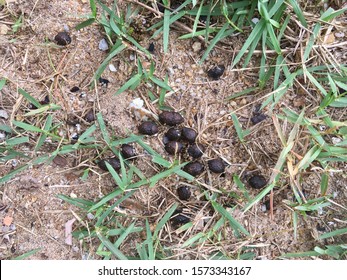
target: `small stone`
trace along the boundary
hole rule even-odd
[[[202,46],[203,45],[199,42],[194,42],[192,46],[193,51],[196,53],[200,51]]]
[[[119,171],[121,167],[121,165],[119,159],[115,157],[111,158],[108,158],[100,160],[97,164],[98,164],[99,168],[105,171],[108,171],[106,164],[107,161],[111,166],[112,166],[115,171]]]
[[[159,115],[159,121],[164,124],[171,125],[169,126],[174,126],[180,124],[184,122],[184,119],[178,112],[164,111],[160,114]]]
[[[179,142],[173,141],[168,142],[165,146],[165,149],[169,154],[174,155],[181,152],[183,148],[183,145]]]
[[[128,144],[123,144],[121,147],[121,153],[123,157],[123,158],[128,159],[130,159],[136,157],[136,153],[135,149],[132,145]]]
[[[71,38],[68,33],[64,31],[65,32],[60,32],[56,35],[54,39],[57,43],[58,45],[65,46],[71,43]]]
[[[112,64],[109,64],[109,70],[112,72],[117,72],[117,68]]]
[[[191,175],[196,177],[197,176],[203,173],[204,169],[204,165],[199,162],[192,162],[190,163],[189,163],[182,169],[186,172]]]
[[[265,185],[266,187],[267,181],[262,175],[255,175],[249,179],[248,182],[251,187],[256,189],[260,189],[264,187]]]
[[[221,173],[225,172],[225,163],[221,158],[217,158],[208,161],[208,165],[211,172],[216,173]]]
[[[108,44],[105,38],[104,37],[101,41],[100,39],[99,45],[100,46],[98,46],[101,51],[107,51],[109,48]]]
[[[340,38],[346,37],[345,36],[344,32],[335,32],[334,36],[335,34],[335,37]]]
[[[178,197],[182,200],[189,200],[190,196],[191,196],[191,192],[189,187],[187,186],[180,186],[177,190]]]
[[[207,72],[209,77],[210,77],[215,80],[218,80],[223,74],[225,70],[225,66],[223,65],[218,65],[211,69]]]
[[[187,152],[188,152],[189,155],[194,158],[200,158],[203,154],[205,150],[205,147],[203,145],[199,144],[192,144],[194,145],[190,145]]]
[[[154,122],[150,121],[144,121],[138,128],[138,129],[141,134],[148,135],[153,135],[157,133],[158,133],[158,127]]]
[[[187,127],[183,127],[185,128],[182,128],[182,138],[190,143],[194,143],[197,137],[197,132],[193,129]]]
[[[175,128],[170,128],[166,133],[165,135],[168,139],[172,141],[176,141],[180,139],[181,137],[181,131],[179,129]]]
[[[8,113],[4,110],[0,110],[0,118],[7,119],[8,119]]]

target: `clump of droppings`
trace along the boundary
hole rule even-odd
[[[181,137],[181,131],[179,129],[175,128],[170,128],[165,134],[165,135],[168,139],[172,141],[176,141],[180,139]]]
[[[58,45],[65,46],[71,43],[71,41],[72,41],[70,36],[67,32],[63,31],[64,32],[59,32],[55,37],[54,39],[57,43]]]
[[[174,155],[181,152],[183,148],[183,145],[179,142],[175,141],[171,141],[169,142],[165,145],[165,149],[169,154]]]
[[[217,158],[208,161],[208,166],[211,172],[218,173],[223,173],[225,170],[225,163],[221,158]]]
[[[194,158],[200,158],[203,154],[205,150],[205,147],[203,145],[199,144],[192,144],[194,145],[190,145],[187,151],[190,156]]]
[[[121,147],[121,156],[122,154],[123,158],[128,159],[136,157],[136,153],[135,149],[132,145],[128,144],[123,144]]]
[[[157,133],[158,133],[158,127],[155,122],[150,121],[146,121],[142,123],[141,124],[138,128],[138,129],[141,134],[148,135],[153,135]]]
[[[99,168],[100,168],[105,171],[108,171],[106,164],[107,161],[111,166],[112,166],[115,171],[119,171],[121,167],[121,165],[119,159],[115,157],[111,157],[113,158],[108,158],[100,160],[97,164],[98,164]]]
[[[223,65],[219,65],[212,68],[213,69],[208,70],[208,76],[215,80],[218,80],[223,74],[225,70],[225,66]]]
[[[193,162],[189,163],[182,169],[186,172],[193,176],[197,176],[203,173],[204,169],[204,165],[199,162]]]
[[[258,189],[260,189],[267,185],[267,180],[261,175],[255,175],[251,177],[248,181],[249,185],[253,188]]]
[[[182,130],[182,138],[190,143],[194,143],[197,137],[197,132],[193,129],[187,127],[183,127]]]
[[[189,200],[190,196],[191,196],[191,192],[189,186],[180,186],[177,190],[178,197],[182,200]]]
[[[184,119],[178,112],[164,111],[160,114],[159,115],[159,121],[164,124],[166,124],[172,126],[178,125],[184,122]]]

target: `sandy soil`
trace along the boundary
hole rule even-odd
[[[262,111],[268,117],[262,122],[254,126],[250,120],[268,89],[225,102],[225,98],[243,89],[257,84],[257,72],[231,70],[232,51],[242,46],[242,37],[234,37],[230,52],[215,49],[203,65],[198,64],[204,48],[199,49],[198,41],[177,39],[181,32],[172,32],[168,54],[163,55],[161,38],[149,39],[151,34],[141,33],[138,38],[143,46],[148,46],[151,41],[155,44],[156,75],[163,78],[167,73],[170,85],[176,92],[166,98],[166,104],[185,116],[185,125],[197,129],[199,142],[207,146],[203,161],[220,156],[229,163],[224,177],[206,172],[193,183],[193,198],[182,206],[190,213],[195,226],[187,233],[178,233],[172,225],[167,225],[160,238],[163,244],[171,248],[174,258],[191,259],[206,258],[219,250],[223,252],[235,252],[245,244],[260,259],[274,259],[283,253],[312,250],[314,246],[324,245],[316,239],[319,234],[342,227],[347,212],[335,204],[321,213],[299,217],[297,239],[293,239],[292,211],[284,205],[283,199],[292,199],[292,192],[285,174],[282,185],[274,190],[274,216],[264,209],[264,200],[244,214],[238,207],[231,213],[251,234],[252,238],[243,244],[234,237],[229,227],[223,229],[223,241],[214,244],[206,243],[198,248],[181,249],[181,245],[193,235],[203,230],[207,220],[216,221],[219,216],[212,209],[202,194],[205,189],[223,192],[219,202],[228,209],[234,205],[245,206],[245,201],[235,199],[230,194],[242,194],[231,178],[237,173],[245,183],[251,174],[261,174],[269,179],[282,148],[281,142],[273,125],[272,114],[267,108]],[[89,85],[97,68],[108,54],[98,49],[99,41],[104,37],[102,29],[95,24],[80,31],[74,30],[74,26],[81,21],[81,15],[90,14],[89,1],[10,1],[9,12],[1,11],[8,22],[13,21],[13,15],[23,14],[25,24],[15,35],[1,35],[0,46],[1,62],[0,77],[6,77],[9,81],[2,91],[0,106],[8,112],[10,119],[0,121],[9,124],[11,119],[41,123],[38,118],[27,118],[23,116],[27,103],[16,91],[21,87],[41,101],[48,93],[52,100],[63,108],[53,114],[54,123],[63,122],[59,129],[60,134],[70,138],[75,132],[80,133],[75,125],[67,124],[76,116],[83,118],[90,109],[102,113],[110,132],[117,138],[125,137],[131,132],[137,133],[137,127],[140,122],[128,108],[131,101],[139,97],[145,100],[145,107],[156,115],[160,112],[157,103],[152,103],[148,97],[149,86],[144,85],[133,91],[128,91],[117,96],[113,95],[136,68],[136,53],[126,51],[110,62],[118,67],[116,72],[111,72],[108,67],[101,76],[111,81],[106,88],[99,84],[92,90]],[[0,221],[9,216],[14,220],[9,226],[3,225],[0,242],[0,259],[14,257],[36,248],[43,248],[30,259],[77,259],[100,258],[95,253],[97,246],[96,240],[90,242],[73,239],[72,245],[65,244],[65,223],[74,218],[88,220],[81,211],[55,196],[59,194],[96,201],[114,189],[115,185],[110,175],[100,170],[94,163],[96,152],[91,151],[65,155],[67,162],[60,165],[55,163],[36,165],[17,176],[1,187],[1,202]],[[181,203],[176,194],[177,185],[183,182],[182,178],[172,176],[150,189],[146,186],[142,187],[117,210],[128,216],[119,221],[125,226],[136,220],[139,226],[144,226],[144,220],[137,217],[148,217],[153,227],[175,201]],[[345,173],[331,173],[328,194],[334,194],[334,202],[346,207],[347,191],[347,178]],[[276,114],[284,106],[299,111],[301,107],[317,103],[310,96],[298,97],[294,91],[273,110]],[[319,196],[320,177],[311,169],[302,175],[302,185],[310,199]],[[150,162],[150,158],[140,147],[136,147],[139,155],[136,166],[149,176],[160,170]],[[251,129],[251,134],[243,145],[238,138],[229,114],[235,110],[244,129]],[[162,126],[157,136],[145,138],[145,142],[167,159],[172,160],[163,149],[162,138],[166,128]],[[54,36],[65,28],[69,30],[73,42],[66,47],[58,47],[52,43]],[[206,72],[212,67],[222,64],[228,68],[220,80],[214,81],[208,78]],[[142,234],[135,234],[119,248],[131,255],[136,242],[141,241]],[[0,177],[12,170],[20,161],[12,160],[0,165]],[[81,180],[82,171],[87,167],[93,169],[87,181]],[[46,142],[42,152],[54,152],[55,146]],[[335,115],[346,120],[346,110],[336,110]],[[288,134],[292,128],[291,124],[281,123],[284,132]],[[33,147],[28,145],[22,149],[29,155],[34,155]],[[91,125],[81,120],[81,132]],[[77,85],[81,90],[72,94],[69,89]],[[260,191],[248,189],[252,197]],[[82,225],[76,220],[74,230]],[[148,22],[155,19],[143,18]],[[335,165],[341,170],[346,167]],[[297,151],[302,152],[303,148],[298,147]]]

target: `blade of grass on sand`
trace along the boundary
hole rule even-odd
[[[34,249],[23,254],[12,259],[13,260],[23,260],[31,256],[32,255],[33,255],[43,249],[41,248],[36,248],[38,249]]]
[[[127,260],[127,257],[117,248],[114,245],[109,239],[104,236],[101,232],[97,231],[96,233],[98,237],[104,246],[110,250],[114,256],[121,260]]]
[[[35,149],[36,152],[40,149],[47,137],[47,134],[42,133],[38,141],[37,142]],[[53,118],[52,119],[52,115],[48,115],[45,123],[44,126],[43,130],[45,131],[49,131],[51,127]]]
[[[178,203],[174,203],[169,209],[163,217],[159,222],[156,227],[153,234],[153,239],[156,239],[160,230],[162,229],[167,222],[171,217],[177,208],[178,207]]]
[[[250,235],[248,231],[238,222],[234,219],[230,213],[219,204],[216,202],[215,201],[211,201],[211,203],[214,209],[217,211],[228,220],[232,228],[236,231],[244,233],[244,234],[249,236]]]
[[[328,233],[323,234],[318,237],[320,239],[324,239],[334,237],[338,235],[340,235],[347,234],[347,228],[341,228],[343,229],[339,229]]]
[[[18,92],[22,95],[31,103],[36,107],[39,108],[43,107],[42,106],[38,100],[37,100],[24,90],[20,88],[19,87]]]

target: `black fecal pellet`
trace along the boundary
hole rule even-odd
[[[184,119],[178,112],[164,111],[160,114],[159,115],[159,120],[162,124],[166,124],[172,126],[178,125],[184,122]]]
[[[190,145],[187,152],[188,152],[189,155],[194,158],[200,158],[203,154],[205,150],[204,146],[200,144],[192,144],[194,145]]]
[[[121,167],[121,165],[119,159],[115,157],[111,158],[108,158],[100,160],[97,164],[98,164],[99,168],[100,168],[105,171],[108,171],[107,167],[105,162],[107,162],[112,166],[115,171],[119,171]]]
[[[158,133],[158,125],[157,127],[156,123],[149,121],[144,121],[138,128],[138,129],[141,134],[148,135],[153,135],[157,133]]]
[[[56,44],[63,46],[67,45],[71,43],[71,38],[69,34],[67,32],[63,31],[64,32],[60,32],[55,36],[54,40],[58,43]]]
[[[252,124],[254,124],[254,125],[261,122],[267,118],[267,116],[263,114],[258,114],[254,115],[251,119]]]
[[[73,92],[77,92],[81,89],[77,86],[73,86],[70,90],[70,92],[75,93]]]
[[[208,166],[211,172],[216,173],[223,173],[225,170],[225,163],[221,158],[217,158],[208,161]]]
[[[249,185],[253,188],[258,189],[260,189],[267,185],[267,180],[261,175],[255,175],[251,177],[248,181]]]
[[[204,165],[199,162],[192,162],[190,163],[189,163],[185,166],[184,166],[183,170],[193,176],[197,176],[203,173],[204,169]]]
[[[172,141],[176,141],[180,139],[181,137],[181,130],[176,128],[170,128],[165,134],[165,135],[168,139]]]
[[[46,105],[50,103],[50,100],[48,95],[46,95],[44,99],[41,101],[40,102],[41,105]]]
[[[189,222],[190,222],[190,218],[185,214],[182,214],[182,210],[178,209],[173,214],[171,218],[172,224],[175,226],[185,224]]]
[[[179,142],[175,141],[171,141],[169,142],[165,145],[165,149],[169,154],[174,155],[181,152],[183,148],[183,145]]]
[[[135,149],[132,145],[128,144],[123,144],[121,147],[121,153],[124,159],[125,157],[125,159],[134,158],[136,155],[136,153]]]
[[[103,86],[107,87],[109,83],[109,80],[107,79],[105,79],[101,77],[99,79],[99,84],[100,82],[101,86]]]
[[[182,200],[189,200],[190,196],[191,196],[191,192],[189,186],[180,186],[177,190],[178,197]]]
[[[90,123],[94,121],[95,119],[94,111],[93,110],[89,110],[85,116],[85,120]]]
[[[155,47],[155,46],[153,42],[151,42],[147,50],[151,53],[154,53]]]
[[[194,129],[186,127],[183,127],[182,130],[182,139],[183,139],[189,142],[190,143],[194,143],[197,137],[197,133]]]
[[[218,80],[223,74],[225,70],[225,66],[223,65],[219,65],[212,68],[213,69],[208,70],[208,76],[215,80]]]

